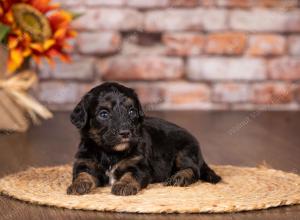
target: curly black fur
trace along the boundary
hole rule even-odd
[[[167,185],[178,186],[186,186],[195,182],[200,179],[212,183],[218,183],[221,179],[205,162],[202,156],[198,142],[191,134],[184,129],[174,124],[158,118],[150,117],[145,116],[140,103],[136,94],[133,90],[117,83],[107,82],[96,87],[86,94],[75,108],[71,115],[71,122],[80,130],[81,140],[74,165],[73,170],[73,181],[67,190],[68,194],[84,194],[90,192],[94,187],[106,185],[110,183],[112,186],[112,193],[118,195],[132,195],[137,193],[140,189],[144,188],[150,183],[159,182],[163,182]]]

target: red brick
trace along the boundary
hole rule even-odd
[[[209,9],[204,9],[203,17],[200,18],[203,20],[203,29],[206,31],[216,31],[228,29],[227,23],[227,19],[228,11],[223,9],[213,9],[207,8]]]
[[[230,13],[230,17],[229,22],[231,28],[235,30],[254,31],[268,32],[275,31],[281,32],[294,31],[300,31],[300,24],[299,26],[300,19],[300,11],[296,10],[286,11],[270,9],[253,9],[248,11],[242,10],[234,10]]]
[[[163,88],[165,96],[165,100],[167,103],[171,103],[176,105],[180,105],[192,103],[206,102],[210,101],[210,89],[207,85],[200,83],[176,82],[172,82],[165,85],[163,85]]]
[[[215,6],[217,5],[217,1],[219,0],[200,0],[201,5],[206,7]]]
[[[35,96],[51,110],[56,111],[56,110],[63,111],[69,111],[73,110],[75,105],[79,102],[82,96],[92,88],[101,83],[99,82],[87,83],[83,83],[64,81],[59,81],[53,80],[55,81],[42,81],[38,84],[37,89],[35,92]]]
[[[73,80],[73,79],[77,80],[88,81],[93,80],[94,76],[94,59],[92,58],[81,57],[77,56],[73,56],[72,58],[72,62],[71,63],[67,63],[63,62],[56,58],[56,62],[54,67],[50,67],[46,62],[42,64],[39,71],[39,75],[41,79],[64,79]]]
[[[175,104],[168,102],[167,102],[160,104],[156,105],[154,109],[166,111],[164,110],[172,110],[170,111],[178,110],[182,111],[189,110],[193,111],[198,110],[210,111],[213,110],[227,110],[229,109],[227,104],[223,103],[202,102],[193,102],[177,105],[179,104]]]
[[[172,55],[186,56],[187,55],[197,55],[202,53],[202,50],[205,42],[204,40],[204,36],[200,34],[186,33],[168,33],[163,35],[162,40],[163,42],[166,46],[167,54]]]
[[[253,58],[234,58],[212,57],[201,57],[197,58],[191,58],[188,60],[187,69],[188,78],[194,80],[207,80],[211,81],[218,80],[247,80],[252,81],[261,80],[265,79],[267,74],[264,60]]]
[[[168,0],[150,0],[152,1],[146,0],[127,0],[127,5],[132,7],[143,8],[152,8],[167,7],[169,2]]]
[[[217,5],[217,1],[216,3],[217,0],[199,0],[201,5],[206,7],[215,6]]]
[[[217,4],[218,6],[229,7],[237,7],[244,8],[256,6],[271,7],[286,8],[290,8],[297,7],[297,0],[217,0]]]
[[[183,61],[178,58],[173,58],[154,56],[138,56],[140,57],[132,56],[117,56],[119,57],[110,58],[105,60],[101,60],[98,65],[98,72],[102,75],[104,79],[113,80],[125,80],[123,81],[132,80],[153,80],[178,79],[183,76]]]
[[[216,33],[208,35],[206,41],[205,48],[205,52],[208,54],[222,54],[235,55],[242,54],[245,48],[247,39],[246,34],[242,33],[236,33],[226,32],[224,33]]]
[[[288,46],[289,54],[296,56],[300,56],[300,35],[293,35],[288,38]]]
[[[221,9],[200,9],[172,9],[151,11],[146,13],[145,24],[145,30],[153,32],[168,31],[198,30],[221,30],[226,28],[226,11]]]
[[[85,4],[89,6],[121,6],[125,5],[126,1],[127,0],[85,0]]]
[[[282,80],[299,80],[300,78],[300,57],[296,58],[286,57],[281,58],[273,59],[269,62],[268,67],[269,76],[271,79]]]
[[[125,85],[130,87],[134,89],[138,95],[139,98],[141,102],[144,107],[144,111],[148,111],[152,110],[153,106],[151,105],[154,105],[162,103],[164,100],[163,94],[164,95],[162,87],[160,86],[156,83],[152,83],[146,82],[148,83],[142,82],[138,82],[136,83],[126,83]]]
[[[253,87],[253,93],[252,102],[258,104],[277,104],[288,103],[292,101],[293,99],[293,93],[292,86],[288,84],[282,83],[272,82],[268,82],[270,83],[264,83],[254,84]]]
[[[76,29],[91,30],[100,30],[98,29],[107,30],[126,30],[141,29],[143,22],[143,15],[139,12],[132,9],[100,8],[98,9],[90,9],[85,11],[82,16],[73,21],[73,25]]]
[[[291,103],[275,104],[263,104],[245,103],[236,103],[232,104],[230,109],[233,111],[237,111],[235,110],[242,111],[252,111],[251,117],[255,117],[261,113],[268,111],[292,111],[299,110],[299,104],[295,103]]]
[[[256,6],[272,7],[285,8],[291,8],[295,7],[295,9],[298,5],[298,0],[256,0],[255,3]]]
[[[286,12],[288,15],[286,23],[286,31],[291,32],[299,32],[300,30],[300,10],[291,10]]]
[[[229,7],[239,7],[243,8],[246,7],[250,7],[252,2],[254,1],[252,0],[217,0],[217,4],[218,6]]]
[[[280,35],[268,34],[261,34],[263,35],[258,35],[250,36],[249,43],[249,47],[247,51],[249,55],[261,56],[276,55],[281,55],[285,53],[286,45],[286,41],[284,37]]]
[[[202,21],[200,18],[203,12],[202,10],[198,10],[174,9],[169,9],[165,10],[159,10],[148,12],[146,13],[145,22],[145,30],[153,32],[166,31],[189,30],[200,30],[203,28],[202,25]]]
[[[212,101],[216,102],[227,103],[234,103],[245,102],[249,101],[251,96],[251,92],[249,86],[249,84],[233,83],[218,83],[214,85],[213,86],[212,92],[213,91]]]
[[[192,7],[196,6],[200,4],[200,1],[198,0],[169,0],[169,6],[174,7]]]
[[[86,54],[104,54],[116,52],[120,49],[121,45],[121,37],[119,33],[117,32],[89,32],[85,33],[80,33],[76,39],[79,52]]]
[[[143,46],[127,41],[123,41],[122,49],[121,54],[124,55],[159,55],[164,55],[166,54],[166,50],[165,47],[159,44],[151,46]]]
[[[40,82],[38,86],[38,99],[43,102],[46,103],[55,104],[59,104],[74,103],[79,100],[78,99],[80,95],[79,94],[79,88],[78,83],[70,82],[49,81],[45,82]]]

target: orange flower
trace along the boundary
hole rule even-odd
[[[19,68],[26,59],[32,57],[36,63],[40,63],[41,58],[46,58],[51,65],[54,65],[53,57],[58,56],[64,61],[69,61],[68,50],[72,48],[68,45],[67,40],[75,36],[75,31],[70,26],[72,19],[72,14],[59,8],[59,4],[50,4],[51,0],[7,0],[5,1],[0,1],[0,22],[10,27],[10,31],[7,37],[7,44],[9,51],[8,68],[9,72],[12,72]]]

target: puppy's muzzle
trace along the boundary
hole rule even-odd
[[[131,137],[131,133],[130,130],[126,129],[122,129],[124,130],[120,130],[118,134],[121,139],[129,139]]]

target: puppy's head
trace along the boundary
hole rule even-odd
[[[139,138],[141,126],[144,114],[140,103],[136,94],[133,89],[128,88],[117,83],[107,82],[94,88],[83,97],[71,114],[71,122],[79,129],[83,135],[93,140],[98,145],[110,151],[123,151],[128,149],[131,143],[136,142]]]

